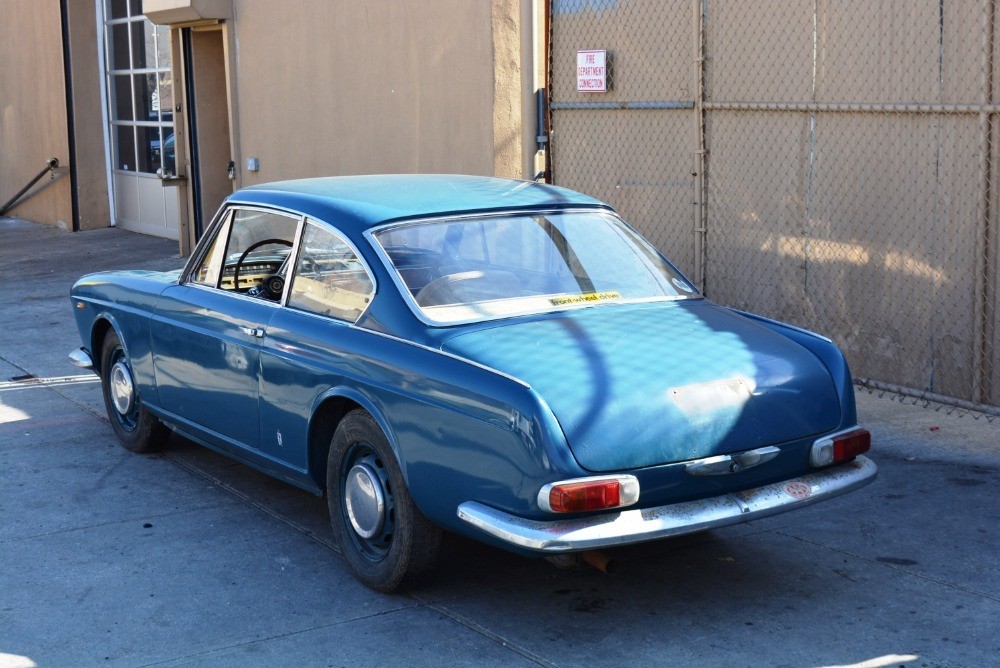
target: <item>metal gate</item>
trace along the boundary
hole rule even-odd
[[[550,92],[553,182],[606,199],[717,301],[829,334],[842,347],[861,383],[996,413],[1000,403],[1000,329],[997,325],[998,126],[996,0],[922,0],[851,3],[818,0],[550,0]],[[577,92],[577,51],[607,50],[608,92]]]

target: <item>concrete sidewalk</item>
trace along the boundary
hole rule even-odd
[[[378,595],[355,582],[333,547],[324,502],[175,436],[162,456],[139,456],[121,449],[106,421],[97,379],[68,364],[66,353],[80,344],[67,297],[70,284],[82,274],[106,268],[177,268],[176,244],[113,229],[74,234],[25,222],[0,219],[0,612],[0,665],[82,666],[209,665],[560,665],[821,666],[867,662],[871,666],[995,666],[1000,652],[1000,421],[959,417],[860,392],[861,419],[873,432],[880,479],[864,490],[818,506],[746,525],[618,551],[623,572],[611,578],[595,571],[559,571],[544,561],[526,559],[451,536],[437,577],[419,590],[395,595]],[[10,381],[30,374],[46,381]]]

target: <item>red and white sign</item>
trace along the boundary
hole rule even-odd
[[[607,50],[587,50],[577,52],[577,92],[607,92]]]
[[[803,500],[810,497],[812,493],[811,485],[801,482],[796,481],[784,484],[783,491],[788,495],[798,500]]]

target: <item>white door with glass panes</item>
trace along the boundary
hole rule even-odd
[[[175,97],[170,66],[170,39],[168,27],[154,25],[143,17],[141,0],[103,0],[107,115],[115,223],[125,229],[178,240],[180,211],[179,188],[165,187],[156,170],[177,174],[174,126]]]

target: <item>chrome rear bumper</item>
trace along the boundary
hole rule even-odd
[[[814,473],[761,487],[704,499],[644,509],[637,509],[582,518],[543,521],[521,518],[476,502],[465,502],[458,507],[458,516],[464,521],[492,536],[519,548],[545,553],[576,551],[630,544],[686,534],[761,518],[810,505],[860,488],[872,482],[877,475],[877,466],[866,457],[860,456],[853,461]]]
[[[70,352],[68,356],[72,364],[78,367],[88,369],[93,369],[94,367],[93,361],[89,353],[82,348],[80,348]]]

